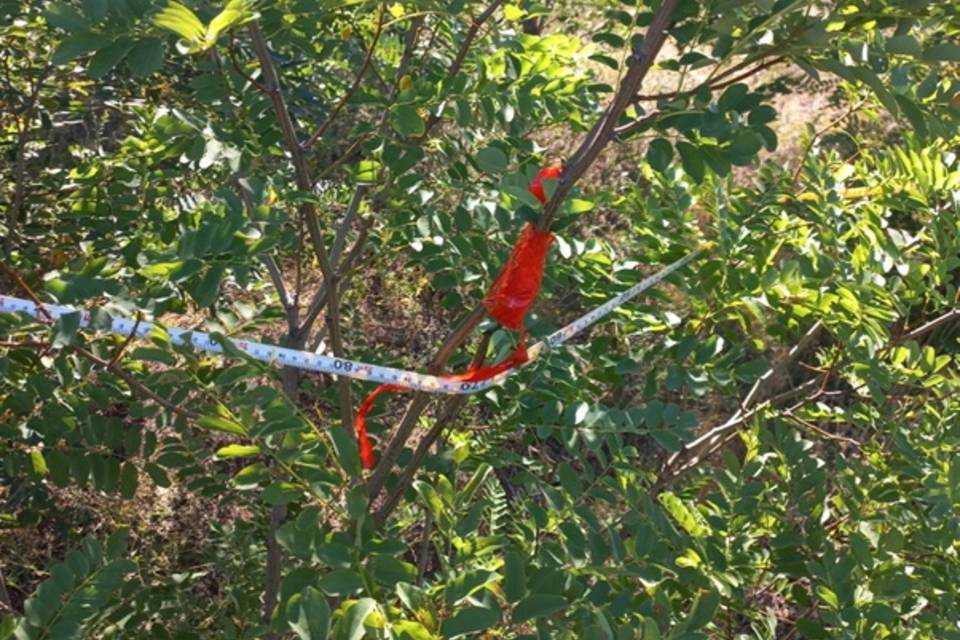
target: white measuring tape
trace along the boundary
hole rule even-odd
[[[474,382],[461,382],[437,376],[328,356],[240,339],[226,339],[236,348],[256,360],[275,365],[287,366],[368,381],[401,385],[417,390],[450,394],[473,394],[500,384],[517,369],[511,369],[486,380]],[[707,248],[703,247],[685,256],[560,329],[527,350],[529,363],[539,357],[544,350],[556,348],[645,290],[658,284],[671,274],[692,261]],[[92,314],[72,307],[48,304],[43,305],[46,315],[33,301],[0,295],[0,312],[23,313],[44,321],[48,316],[55,319],[67,314],[81,313],[80,327],[90,326]],[[164,327],[172,342],[178,345],[189,344],[198,349],[213,353],[223,353],[223,348],[209,333]],[[138,322],[125,318],[111,317],[110,331],[118,334],[144,337],[152,331],[156,324],[144,321]]]

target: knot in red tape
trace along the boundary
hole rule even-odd
[[[467,372],[443,376],[444,379],[461,382],[476,382],[487,380],[527,362],[528,358],[525,344],[524,317],[537,296],[542,283],[546,257],[554,238],[550,231],[538,229],[534,224],[528,224],[522,231],[509,258],[486,295],[483,304],[488,314],[504,326],[521,332],[517,348],[511,355],[495,365],[471,367]],[[375,466],[375,454],[367,432],[366,417],[378,396],[387,392],[409,390],[402,385],[382,384],[370,393],[360,407],[354,421],[354,427],[358,439],[361,462],[366,470]],[[542,182],[547,179],[556,179],[561,173],[561,168],[555,166],[542,169],[528,189],[543,205],[547,202]]]

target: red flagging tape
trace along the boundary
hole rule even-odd
[[[486,380],[525,363],[528,358],[525,342],[524,317],[537,296],[542,283],[546,257],[554,238],[551,232],[538,229],[534,224],[528,224],[521,233],[508,260],[495,280],[483,302],[487,313],[505,327],[521,331],[517,347],[513,353],[496,365],[472,368],[463,373],[443,376],[445,379],[464,382],[476,382]],[[375,454],[366,429],[366,417],[378,396],[386,392],[410,390],[402,385],[386,384],[379,386],[366,397],[354,420],[354,427],[358,440],[361,461],[365,469],[371,469],[375,464]],[[553,166],[542,169],[527,189],[543,204],[547,202],[542,181],[559,178],[561,167]]]
[[[484,305],[489,315],[506,327],[516,330],[522,329],[525,315],[537,296],[542,282],[545,258],[555,236],[548,231],[542,231],[532,224],[528,224],[523,230],[515,245],[512,254],[489,290],[484,300]]]
[[[408,388],[401,385],[389,384],[381,384],[374,389],[366,398],[362,404],[354,420],[354,427],[358,439],[360,459],[364,468],[371,469],[375,464],[375,454],[367,432],[366,423],[366,416],[372,408],[373,404],[377,397],[383,393],[395,391],[406,391]]]
[[[532,194],[540,201],[541,205],[546,205],[546,196],[543,184],[545,180],[557,180],[561,175],[563,169],[559,166],[550,166],[542,169],[528,187],[528,191]]]

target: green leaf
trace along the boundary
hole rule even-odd
[[[437,636],[426,629],[421,623],[411,620],[401,620],[391,623],[391,630],[397,640],[436,640]]]
[[[327,595],[335,597],[350,596],[362,590],[364,586],[363,581],[359,573],[350,569],[341,568],[335,569],[326,574],[320,579],[319,584],[320,589]]]
[[[138,487],[139,477],[137,466],[129,461],[125,461],[121,468],[119,482],[119,488],[122,497],[129,500],[134,498]]]
[[[728,147],[724,149],[724,156],[733,164],[739,166],[746,166],[751,164],[759,151],[764,145],[764,140],[759,134],[752,130],[746,129],[738,132]]]
[[[97,50],[103,47],[107,44],[103,35],[92,33],[80,33],[69,36],[63,40],[54,52],[52,58],[53,64],[58,65],[65,64],[83,55]]]
[[[165,8],[153,18],[153,23],[157,26],[172,31],[191,44],[198,44],[204,39],[206,32],[204,25],[191,9],[176,1],[170,0]]]
[[[59,487],[67,487],[70,483],[70,472],[69,461],[66,455],[58,449],[47,449],[45,455],[46,462],[51,480]]]
[[[355,179],[360,184],[371,184],[375,183],[379,180],[381,167],[381,163],[375,160],[361,160],[356,167]],[[394,173],[397,173],[394,168]]]
[[[726,89],[719,99],[717,105],[718,109],[722,112],[734,111],[743,101],[749,90],[746,84],[740,83],[732,85]]]
[[[673,157],[673,147],[667,139],[661,137],[652,141],[647,149],[646,160],[655,171],[662,173],[667,169]]]
[[[506,4],[504,7],[504,16],[507,21],[514,22],[521,20],[525,14],[522,8],[514,4]]]
[[[922,50],[918,42],[913,36],[907,35],[890,37],[885,43],[885,49],[887,53],[896,54],[901,54],[915,56],[921,55]]]
[[[425,123],[418,113],[417,109],[410,105],[399,105],[393,108],[391,115],[391,124],[396,131],[400,134],[407,137],[417,137],[421,136],[425,133],[426,129]]]
[[[331,619],[331,611],[322,593],[313,587],[307,586],[304,590],[290,598],[286,607],[287,622],[289,626],[301,640],[326,640],[329,634]]]
[[[38,448],[34,448],[30,452],[31,463],[34,473],[40,476],[44,476],[48,474],[48,467],[43,454]]]
[[[237,435],[246,436],[248,432],[243,425],[223,417],[219,416],[208,415],[202,417],[197,421],[200,427]]]
[[[122,558],[125,554],[129,544],[130,533],[128,528],[122,527],[111,533],[106,542],[106,554],[109,560],[116,560]]]
[[[566,600],[563,596],[550,594],[534,594],[523,600],[517,604],[513,612],[512,619],[512,624],[520,624],[529,620],[547,616],[557,612],[565,608],[567,604]]]
[[[348,430],[339,425],[336,425],[327,430],[334,448],[337,460],[343,470],[351,477],[357,477],[361,472],[360,462],[356,439]]]
[[[720,595],[716,590],[711,590],[703,594],[698,595],[694,602],[691,612],[685,621],[685,628],[687,632],[698,630],[713,620],[720,605]]]
[[[508,602],[517,602],[526,594],[526,584],[525,565],[523,557],[518,553],[514,551],[508,551],[504,553],[504,566],[503,571],[504,575],[503,590]]]
[[[840,603],[836,594],[826,586],[821,584],[815,587],[815,591],[818,597],[830,606],[834,610],[840,610]]]
[[[209,269],[195,287],[191,288],[190,293],[199,306],[204,308],[212,305],[216,300],[220,291],[220,285],[226,268],[221,264],[214,264]]]
[[[80,312],[72,312],[61,315],[54,323],[53,328],[54,335],[53,342],[54,346],[65,346],[73,344],[75,340],[80,327],[81,317]]]
[[[162,467],[154,463],[148,463],[144,465],[144,469],[150,477],[154,484],[162,488],[167,488],[171,486],[171,482],[166,472]]]
[[[960,62],[960,45],[953,43],[942,43],[926,47],[923,51],[923,59],[936,62]]]
[[[109,45],[103,48],[98,50],[89,63],[87,71],[88,76],[92,79],[99,79],[105,75],[124,59],[134,46],[133,41],[125,37],[121,37]]]
[[[373,554],[367,564],[368,571],[379,582],[392,586],[402,582],[414,582],[417,574],[415,566],[409,563],[400,560],[392,556],[383,554]]]
[[[702,538],[708,536],[711,531],[705,520],[699,511],[695,507],[691,508],[683,501],[672,492],[664,492],[658,497],[661,503],[667,511],[687,533],[696,538]]]
[[[263,492],[263,498],[266,503],[274,506],[288,504],[298,500],[302,495],[302,491],[295,485],[285,482],[274,482],[265,488]]]
[[[466,607],[459,610],[455,615],[444,622],[441,630],[444,638],[454,638],[465,635],[479,633],[498,623],[500,616],[499,611],[480,607]]]
[[[748,124],[751,126],[756,127],[767,124],[775,120],[778,113],[775,108],[767,104],[762,104],[751,110],[748,116]]]
[[[135,76],[140,77],[150,76],[161,68],[163,63],[166,45],[162,40],[155,38],[147,38],[136,43],[126,58],[126,65]]]
[[[500,173],[506,170],[508,162],[507,156],[501,149],[496,146],[491,145],[479,151],[475,156],[475,160],[479,168],[486,173]]]
[[[261,448],[257,445],[250,445],[232,444],[220,448],[216,451],[215,456],[220,459],[233,459],[253,456],[261,453]]]
[[[337,624],[333,636],[335,640],[361,640],[365,634],[364,622],[369,615],[376,607],[376,601],[369,598],[364,598],[355,602],[347,611]]]
[[[255,19],[257,15],[253,10],[253,0],[230,0],[222,11],[210,21],[205,36],[205,47],[209,48],[215,43],[221,33]]]
[[[891,115],[896,116],[899,112],[899,106],[892,94],[887,87],[884,81],[878,77],[876,73],[865,67],[857,67],[852,70],[855,77],[871,88],[885,108]]]
[[[576,470],[567,461],[560,464],[558,471],[558,478],[565,492],[570,496],[575,498],[580,496],[582,492],[580,477]]]
[[[106,15],[108,8],[108,0],[83,0],[82,5],[84,14],[89,21],[94,24],[100,21]]]
[[[44,12],[44,16],[48,24],[52,26],[68,32],[84,32],[89,29],[89,25],[85,18],[74,8],[66,4],[60,3],[53,3],[48,6]]]
[[[694,145],[684,141],[678,141],[675,146],[680,155],[684,171],[689,177],[697,183],[702,182],[705,176],[705,166],[698,150]]]

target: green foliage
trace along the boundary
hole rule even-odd
[[[111,536],[104,547],[95,538],[86,538],[80,547],[69,552],[63,561],[52,565],[49,570],[51,576],[40,584],[34,593],[24,604],[24,616],[13,631],[13,636],[19,640],[30,640],[44,638],[87,638],[88,629],[115,607],[117,592],[124,588],[129,576],[137,571],[137,564],[122,557],[126,550],[126,533],[121,530]]]
[[[957,306],[960,265],[957,20],[948,3],[679,3],[653,73],[617,123],[610,147],[561,204],[543,291],[526,327],[542,337],[709,239],[716,249],[584,336],[458,408],[424,460],[405,478],[417,442],[446,414],[446,400],[420,417],[380,496],[371,503],[338,383],[253,362],[221,338],[245,336],[310,349],[339,349],[327,323],[337,323],[348,357],[415,369],[483,296],[519,231],[541,208],[526,187],[541,166],[567,161],[608,105],[659,3],[504,4],[481,23],[478,3],[178,2],[87,0],[42,3],[0,2],[4,126],[0,128],[3,259],[43,301],[99,308],[83,331],[78,313],[48,325],[16,314],[0,315],[0,528],[0,563],[14,612],[0,619],[0,638],[468,638],[956,638],[960,419]],[[213,332],[226,351],[222,358],[174,344],[165,329],[130,338],[104,333],[109,313]],[[399,400],[375,408],[369,428],[382,456],[400,414]],[[514,350],[516,336],[485,321],[491,363]],[[320,283],[326,259],[337,271],[337,315]],[[276,605],[264,614],[264,584],[276,582]],[[471,355],[458,351],[447,370],[463,371]],[[817,118],[806,103],[819,95],[829,113]],[[3,293],[27,295],[4,273]],[[352,410],[369,386],[354,382]]]

